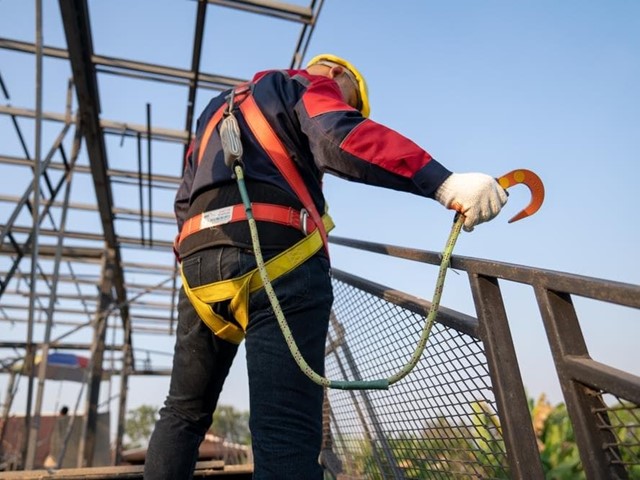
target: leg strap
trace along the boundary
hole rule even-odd
[[[248,323],[248,305],[249,295],[264,287],[257,268],[237,278],[216,282],[192,288],[188,284],[181,267],[181,272],[183,287],[188,298],[200,317],[217,336],[232,343],[238,344],[242,342]],[[319,228],[309,235],[265,263],[269,279],[274,280],[299,266],[316,253],[323,247],[323,239]],[[235,319],[240,326],[226,320],[221,316],[214,312],[212,304],[230,300],[230,309]],[[325,214],[322,219],[326,231],[331,230],[334,225],[329,215]]]

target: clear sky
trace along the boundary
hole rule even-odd
[[[640,235],[637,214],[640,171],[640,2],[631,0],[441,1],[326,0],[306,57],[329,51],[345,57],[361,69],[369,84],[373,120],[381,122],[410,137],[451,170],[458,172],[478,171],[497,176],[519,167],[535,170],[545,182],[547,197],[543,207],[535,217],[509,225],[506,220],[527,204],[528,194],[524,187],[513,189],[504,213],[494,221],[462,236],[454,253],[636,284],[640,283]],[[353,184],[327,177],[325,190],[336,225],[335,235],[430,250],[442,250],[453,216],[437,203],[406,194]],[[130,1],[90,2],[96,53],[188,67],[196,2]],[[208,30],[203,61],[203,70],[248,78],[254,71],[288,66],[299,27],[283,22],[273,31],[254,16],[212,7],[208,20],[217,26]],[[532,289],[508,284],[502,285],[525,384],[532,397],[546,391],[553,401],[562,401]],[[636,311],[613,309],[577,298],[576,302],[592,357],[640,375],[640,314]],[[437,270],[425,265],[383,260],[336,246],[331,252],[335,267],[428,299]],[[137,115],[144,124],[144,104],[167,94],[163,87],[144,92],[128,90],[126,81],[105,80],[101,87],[106,91],[119,89],[122,102],[102,105],[104,118],[122,121]],[[0,0],[0,36],[33,41],[32,1]],[[167,379],[134,379],[130,387],[130,408],[145,403],[160,405],[167,390]],[[442,305],[474,315],[465,275],[448,275]],[[248,409],[246,378],[241,351],[220,402]],[[0,54],[0,69],[20,106],[21,95],[32,102],[33,90],[20,91],[19,67]],[[154,110],[159,127],[178,128],[184,127],[183,96],[174,105]],[[64,46],[60,29],[53,25],[58,3],[46,1],[44,43]],[[171,351],[172,339],[152,337],[147,348]],[[181,158],[165,158],[168,170],[175,172]],[[208,99],[200,96],[196,103],[200,110]],[[5,377],[0,376],[0,391],[4,392]]]

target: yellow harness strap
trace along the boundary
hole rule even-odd
[[[184,290],[191,303],[200,317],[205,323],[218,337],[235,344],[240,344],[244,338],[248,322],[248,307],[249,295],[263,287],[263,283],[257,268],[237,278],[212,283],[192,288],[188,284],[181,267],[181,273]],[[296,268],[311,257],[323,247],[323,240],[318,227],[315,231],[265,263],[269,277],[272,281]],[[213,311],[212,304],[230,300],[230,311],[238,324],[230,322]],[[322,221],[327,232],[335,226],[329,214],[322,215]]]

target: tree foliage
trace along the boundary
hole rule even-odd
[[[249,428],[249,412],[236,410],[234,407],[227,405],[218,405],[213,415],[213,421],[210,430],[213,434],[230,442],[246,445],[251,444],[251,438]]]
[[[249,417],[249,412],[236,410],[233,406],[218,405],[212,419],[212,425],[209,432],[230,442],[246,445],[250,445],[251,439],[248,423]],[[150,405],[142,405],[128,412],[125,427],[125,436],[124,449],[140,448],[147,445],[158,417],[158,408]]]
[[[157,419],[157,407],[149,405],[141,405],[138,408],[128,411],[125,426],[125,434],[126,436],[124,444],[125,449],[139,448],[146,445],[148,442]]]
[[[375,480],[397,476],[398,468],[403,478],[421,479],[434,478],[510,478],[499,418],[487,402],[472,402],[468,420],[463,423],[455,422],[445,416],[432,419],[419,434],[406,433],[388,438],[384,442],[361,439],[342,439],[347,443],[358,447],[350,451],[356,453],[342,462],[351,473]],[[537,400],[529,399],[529,408],[545,478],[556,480],[578,480],[586,478],[582,465],[571,422],[565,404],[551,405],[543,393]],[[623,402],[607,408],[610,431],[615,436],[619,451],[615,453],[625,464],[630,479],[640,479],[640,445],[638,441],[640,430],[640,407]]]
[[[552,407],[543,393],[535,403],[530,399],[530,408],[541,460],[546,477],[559,480],[569,480],[585,478],[571,422],[565,405],[561,403]]]

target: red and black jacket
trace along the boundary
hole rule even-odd
[[[285,146],[298,168],[319,211],[325,211],[325,201],[322,191],[322,174],[327,172],[352,181],[408,192],[427,197],[433,197],[434,192],[451,173],[415,143],[391,129],[363,117],[357,110],[345,103],[336,82],[328,77],[311,75],[306,70],[274,70],[257,73],[253,80],[253,95],[258,106]],[[232,172],[225,164],[219,135],[216,130],[210,137],[206,145],[202,145],[202,137],[207,124],[216,111],[220,108],[229,92],[224,92],[211,100],[198,120],[195,138],[186,159],[183,180],[176,195],[175,212],[179,230],[186,219],[209,208],[215,208],[237,203]],[[243,165],[252,200],[298,205],[295,195],[276,167],[253,136],[240,112],[235,111],[240,126],[244,152]]]

